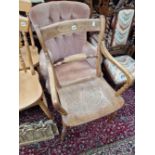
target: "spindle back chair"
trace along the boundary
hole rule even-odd
[[[29,30],[28,28],[25,32],[29,35],[30,39],[31,46],[30,44],[29,47],[32,57],[32,59],[34,66],[37,66],[39,62],[38,49],[35,44],[34,38],[33,35],[32,28],[29,18],[29,13],[32,6],[31,0],[19,0],[19,11],[23,12],[27,15],[25,17],[28,19],[24,19],[27,20],[29,23]],[[25,46],[24,46],[22,47],[21,48],[21,54],[23,55],[23,59],[24,59],[26,64],[26,68],[29,68],[30,67],[28,63],[28,59],[26,57],[26,53],[25,55],[26,51]],[[23,23],[20,24],[24,24],[24,20],[23,22]]]
[[[19,57],[20,63],[19,80],[19,110],[21,111],[37,105],[41,106],[40,107],[49,119],[52,119],[53,117],[48,109],[48,107],[46,99],[41,86],[38,73],[34,70],[31,54],[28,42],[26,33],[29,28],[29,20],[25,17],[21,17],[20,15],[19,22],[20,20],[19,29],[20,33],[19,38]],[[22,43],[22,37],[23,37],[26,53],[24,54],[28,55],[27,58],[28,58],[27,61],[29,63],[30,69],[26,68],[26,64],[21,51]],[[20,23],[25,23],[23,24]]]

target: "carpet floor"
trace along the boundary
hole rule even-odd
[[[109,144],[105,145],[104,145],[100,147],[94,148],[85,152],[80,154],[81,155],[134,155],[135,153],[135,139],[133,135],[132,137],[130,137],[126,139]]]
[[[65,141],[62,142],[60,139],[60,136],[56,136],[54,139],[20,147],[19,155],[77,155],[82,154],[91,155],[91,151],[93,150],[92,155],[124,155],[124,154],[119,151],[123,149],[130,150],[131,154],[125,154],[128,155],[134,155],[134,146],[133,142],[131,147],[131,142],[127,144],[127,140],[134,137],[135,125],[135,94],[134,87],[132,87],[123,94],[123,98],[125,99],[125,106],[116,113],[115,117],[113,117],[111,121],[106,117],[90,122],[86,124],[68,129]],[[39,107],[35,107],[28,110],[24,111],[20,113],[20,124],[29,122],[33,122],[41,120],[45,120],[47,119],[43,112],[41,111]],[[50,109],[52,112],[54,111],[55,121],[60,131],[61,131],[61,118],[57,111],[56,113],[50,105]],[[104,153],[108,146],[108,150],[111,150],[111,154],[108,151]],[[111,149],[120,147],[121,149],[113,149],[115,152]],[[102,151],[98,152],[95,150],[99,150],[102,149]],[[49,98],[48,94],[46,98]]]

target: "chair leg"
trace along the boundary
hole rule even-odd
[[[47,108],[48,106],[47,101],[45,96],[44,91],[42,97],[44,103],[46,106]]]
[[[67,133],[67,126],[63,124],[63,126],[61,134],[61,140],[64,141],[66,133]]]
[[[49,119],[53,119],[53,116],[50,112],[48,108],[45,103],[41,100],[40,99],[39,105],[42,110],[46,115]]]
[[[116,116],[116,112],[113,113],[108,116],[108,122],[111,122],[114,118]]]

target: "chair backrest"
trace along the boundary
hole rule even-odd
[[[126,8],[128,9],[121,9],[118,13],[116,18],[115,19],[113,31],[113,34],[112,38],[111,47],[114,47],[127,45],[128,38],[131,28],[134,17],[134,9]]]
[[[19,29],[20,33],[19,40],[21,45],[22,36],[23,37],[24,43],[25,49],[26,47],[26,52],[29,63],[30,69],[33,75],[35,73],[34,70],[34,68],[31,54],[28,41],[26,33],[29,32],[30,21],[29,20],[27,17],[19,16]],[[22,62],[25,62],[21,59],[20,59],[22,64],[23,64],[24,67],[26,65]],[[21,51],[19,56],[22,57]],[[24,69],[25,71],[25,68]]]
[[[32,6],[32,4],[31,0],[19,0],[19,11],[25,12],[27,17],[29,16],[29,13]],[[29,27],[29,31],[28,31],[30,36],[30,40],[32,45],[32,48],[35,48],[35,44],[32,31],[31,24]]]
[[[22,37],[20,32],[19,34],[19,61],[22,67],[22,68],[24,71],[24,72],[28,71],[26,69],[26,65],[24,60],[20,49],[22,48]]]
[[[64,1],[54,1],[56,2],[43,3],[32,7],[29,15],[32,23],[35,29],[44,27],[45,26],[59,22],[67,20],[80,19],[88,19],[90,15],[90,10],[88,6],[86,4],[78,2]],[[86,43],[86,32],[75,32],[71,34],[65,34],[60,36],[48,38],[48,40],[45,40],[45,44],[47,48],[50,52],[54,61],[57,61],[64,58],[65,57],[74,54],[80,53],[82,50],[83,45]]]
[[[26,13],[27,15],[29,13],[32,6],[31,0],[19,0],[19,11],[22,11]]]
[[[102,16],[98,19],[79,19],[69,20],[61,22],[56,22],[58,23],[48,25],[41,28],[36,27],[36,30],[39,40],[47,59],[47,62],[49,62],[54,66],[60,65],[64,63],[69,63],[69,62],[85,60],[88,58],[95,58],[96,56],[96,74],[97,76],[101,76],[101,70],[100,66],[101,60],[101,56],[100,49],[102,40],[104,37],[105,24],[105,20],[104,16]],[[79,53],[74,52],[74,53],[60,59],[56,61],[53,59],[51,60],[50,56],[49,51],[45,43],[47,41],[51,39],[52,38],[56,38],[65,35],[71,35],[74,33],[79,33],[94,32],[98,31],[100,32],[98,40],[97,52],[93,55],[94,54],[88,54],[77,52]]]

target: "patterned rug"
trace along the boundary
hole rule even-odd
[[[113,119],[109,121],[108,117],[105,117],[86,124],[68,129],[65,141],[63,143],[60,139],[60,136],[57,136],[53,139],[46,141],[20,147],[20,155],[78,155],[85,152],[88,154],[90,150],[94,150],[94,155],[98,154],[107,155],[124,155],[119,151],[122,149],[127,150],[131,150],[134,155],[134,147],[132,147],[130,143],[126,143],[127,139],[129,139],[134,136],[135,127],[134,123],[135,115],[135,100],[134,98],[135,94],[134,87],[132,87],[123,94],[126,103],[124,107],[118,111]],[[46,116],[43,113],[38,107],[35,107],[20,113],[20,124],[29,122],[33,122],[42,120],[46,120]],[[55,122],[56,122],[60,131],[61,131],[61,118],[58,113],[54,111],[55,118]],[[100,148],[102,152],[107,149],[106,148],[108,144],[111,144],[107,147],[117,151],[115,152],[107,153],[96,153]],[[50,105],[50,110],[53,111],[53,109]],[[130,153],[125,155],[131,155]],[[122,139],[124,141],[121,143]],[[119,147],[117,147],[118,145],[119,143]],[[116,149],[119,148],[121,149]]]
[[[134,155],[135,153],[135,140],[134,136],[129,138],[128,138],[124,140],[118,141],[114,143],[102,146],[102,147],[95,148],[88,151],[84,153],[80,154],[81,155]]]

